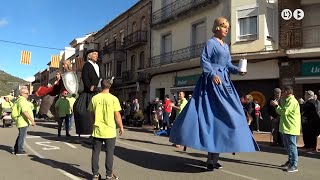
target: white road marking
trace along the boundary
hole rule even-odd
[[[75,148],[73,149],[77,148],[77,147],[69,143],[65,142],[62,142],[72,148]]]
[[[240,177],[245,179],[254,180],[258,180],[258,179],[244,175],[240,174],[225,170],[219,170],[219,171],[229,174]],[[145,148],[140,147],[138,146],[123,142],[121,140],[117,140],[118,143],[119,141],[119,143],[134,147],[138,149],[141,149],[146,151],[155,153],[159,154],[163,154],[162,153],[155,151]]]
[[[27,142],[24,143],[25,145],[29,150],[31,152],[35,155],[42,159],[44,159],[45,161],[47,161],[47,162],[50,166],[55,167],[55,165],[49,161],[47,160],[46,160],[45,159],[45,157],[41,155],[29,146]],[[81,179],[61,169],[55,168],[55,169],[64,175],[68,177],[73,180],[81,180]]]
[[[117,140],[117,142],[130,146],[140,149],[150,152],[155,153],[162,154],[162,153],[148,149],[137,146],[127,143],[123,142],[119,140]]]
[[[61,149],[59,147],[51,145],[47,145],[51,143],[52,142],[36,142],[34,143],[41,146],[45,146],[41,149],[46,150],[54,150]]]
[[[26,136],[26,139],[30,139],[45,138],[57,138],[57,136],[55,135],[50,135],[46,136]],[[80,135],[80,137],[89,137],[92,135]],[[72,135],[70,136],[77,137],[78,137],[78,135]]]
[[[217,171],[221,171],[225,173],[240,177],[247,179],[254,180],[258,180],[258,179],[251,177],[240,174],[225,170],[219,170]]]

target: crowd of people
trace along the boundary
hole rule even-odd
[[[87,59],[82,71],[83,91],[77,96],[68,91],[67,83],[61,77],[64,73],[71,72],[70,61],[63,61],[63,71],[57,73],[56,80],[53,86],[39,88],[36,94],[42,98],[39,111],[40,114],[46,114],[51,110],[58,123],[58,136],[61,136],[62,125],[65,121],[66,136],[70,136],[69,131],[75,121],[76,134],[90,134],[92,138],[92,156],[91,160],[93,180],[101,178],[99,171],[99,157],[101,146],[104,145],[106,150],[106,179],[119,178],[113,174],[113,157],[117,134],[116,130],[118,125],[120,136],[124,133],[123,124],[130,125],[132,119],[143,119],[154,126],[157,135],[164,133],[170,136],[169,141],[178,147],[183,146],[207,152],[207,169],[211,171],[224,167],[218,162],[220,153],[251,152],[259,151],[259,147],[253,137],[252,131],[256,128],[259,132],[259,123],[261,116],[259,102],[255,101],[250,94],[240,98],[230,78],[229,73],[236,74],[243,76],[247,73],[240,71],[238,67],[232,64],[229,47],[223,40],[228,34],[229,26],[228,20],[222,17],[215,20],[212,30],[214,36],[207,41],[200,59],[201,67],[203,72],[198,81],[192,95],[188,96],[187,100],[183,91],[178,92],[178,98],[166,95],[163,102],[157,97],[142,111],[137,98],[132,101],[123,102],[121,106],[119,99],[113,95],[109,91],[112,86],[113,80],[104,78],[99,67],[97,50],[91,50],[87,52]],[[288,86],[281,88],[274,89],[274,96],[269,101],[268,114],[272,123],[273,145],[282,145],[287,149],[288,161],[281,166],[289,172],[298,172],[298,164],[297,137],[300,133],[301,125],[306,149],[316,150],[318,136],[320,132],[319,103],[313,91],[306,91],[304,101],[299,103],[293,94],[293,87]],[[20,95],[12,107],[13,111],[19,112],[15,119],[19,131],[14,148],[15,155],[24,154],[23,145],[28,126],[36,125],[34,115],[37,111],[37,103],[28,101],[29,89],[22,87],[20,91]],[[139,117],[140,113],[144,113],[144,117]],[[7,106],[8,102],[2,105]],[[193,129],[192,134],[189,129]]]

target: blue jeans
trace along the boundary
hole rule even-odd
[[[163,123],[167,123],[166,124],[168,130],[171,126],[170,121],[170,113],[166,112],[163,112]],[[163,129],[166,129],[164,127],[163,125]]]
[[[28,128],[27,126],[25,127],[18,128],[19,133],[14,146],[14,152],[17,153],[22,153],[23,151],[24,140],[26,136],[27,132],[27,128]]]
[[[297,137],[296,135],[282,134],[283,138],[283,143],[287,151],[288,155],[288,161],[290,166],[296,166],[297,168],[298,162],[298,156],[297,141]]]

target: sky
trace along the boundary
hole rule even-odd
[[[70,46],[69,44],[73,39],[85,36],[86,34],[100,30],[109,22],[138,2],[138,0],[48,0],[10,0],[1,2],[0,11],[0,69],[14,76],[28,80],[33,79],[34,74],[47,68],[47,63],[50,62],[51,55],[59,54],[61,50],[46,49],[26,46],[2,42],[9,41],[61,49]],[[31,65],[20,64],[21,50],[31,51]]]

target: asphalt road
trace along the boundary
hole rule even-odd
[[[206,153],[198,151],[188,148],[186,152],[181,149],[174,148],[166,137],[160,137],[154,136],[152,131],[145,129],[131,127],[126,129],[125,134],[117,139],[114,160],[114,173],[124,180],[160,180],[164,179],[185,180],[205,180],[209,179],[236,180],[247,180],[262,179],[269,180],[286,179],[295,180],[306,179],[315,180],[320,178],[320,155],[301,152],[299,158],[299,172],[293,173],[287,173],[280,169],[279,165],[284,163],[288,157],[282,148],[273,148],[261,145],[261,151],[255,153],[221,154],[220,162],[225,168],[211,172],[205,170]],[[1,159],[0,170],[0,180],[25,179],[43,179],[66,180],[91,179],[91,149],[89,137],[78,137],[75,135],[71,137],[57,137],[56,123],[50,122],[43,122],[39,121],[36,127],[30,127],[28,130],[28,135],[25,142],[25,149],[29,155],[23,156],[11,155],[11,149],[17,135],[17,127],[0,128],[0,155]],[[102,150],[100,157],[100,172],[105,179],[105,170],[104,165],[105,155]]]

